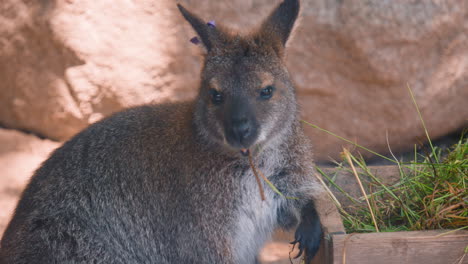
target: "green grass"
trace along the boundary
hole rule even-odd
[[[416,101],[410,88],[408,87],[409,92],[418,114],[430,147],[430,152],[422,154],[418,153],[415,145],[413,160],[409,162],[401,162],[394,156],[389,147],[391,158],[380,154],[313,124],[303,121],[307,125],[340,139],[353,145],[358,149],[369,152],[376,156],[392,162],[399,168],[399,180],[391,185],[384,184],[378,175],[374,175],[361,155],[353,155],[344,149],[343,162],[337,162],[338,169],[346,170],[355,174],[357,182],[362,183],[368,192],[357,198],[346,193],[342,187],[337,184],[332,176],[326,174],[318,168],[319,173],[328,180],[330,187],[334,188],[352,202],[353,206],[346,208],[337,203],[342,216],[343,222],[348,233],[359,232],[376,232],[409,231],[439,229],[468,229],[468,140],[467,131],[463,132],[458,142],[449,148],[443,149],[433,145]],[[361,174],[355,173],[354,167],[360,168]]]
[[[403,163],[394,159],[396,165],[400,168],[400,179],[392,185],[386,185],[375,175],[371,171],[362,157],[349,154],[352,165],[360,168],[362,173],[358,175],[365,188],[373,191],[366,193],[370,206],[366,206],[364,197],[353,198],[335,183],[334,179],[320,171],[323,175],[334,188],[341,192],[356,205],[349,208],[339,207],[347,233],[360,232],[376,232],[377,228],[383,232],[419,230],[468,228],[468,137],[464,133],[458,143],[448,149],[441,149],[433,146],[431,153],[424,155],[419,154],[415,151],[414,158],[416,162]],[[338,169],[349,170],[350,162],[346,160],[338,164]],[[375,224],[372,218],[372,212],[375,216]]]
[[[418,153],[415,147],[413,161],[405,163],[396,159],[392,160],[399,169],[399,180],[391,185],[384,184],[378,176],[373,174],[362,156],[350,154],[346,151],[349,158],[343,156],[343,162],[337,163],[337,169],[352,172],[351,165],[360,169],[361,173],[356,174],[367,190],[373,190],[360,197],[353,197],[344,191],[343,187],[338,185],[333,177],[324,173],[321,169],[317,168],[322,177],[326,178],[330,186],[342,194],[356,206],[344,207],[338,204],[347,233],[360,232],[374,232],[378,229],[383,232],[440,229],[463,229],[468,228],[468,135],[463,133],[457,144],[447,149],[431,146],[431,152],[423,155]],[[366,206],[365,197],[369,200],[370,206]],[[375,223],[371,215],[375,214]]]

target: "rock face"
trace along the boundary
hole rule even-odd
[[[32,131],[56,140],[65,140],[89,124],[111,113],[126,107],[143,103],[185,99],[191,96],[194,92],[179,91],[176,83],[184,80],[185,64],[180,58],[182,45],[177,45],[177,38],[179,17],[175,15],[175,4],[171,1],[128,1],[124,0],[108,1],[83,0],[77,1],[48,0],[36,1],[2,0],[0,4],[0,85],[0,121],[4,126]]]
[[[424,139],[424,133],[407,88],[411,86],[431,137],[435,138],[468,125],[468,4],[468,0],[384,1],[380,0],[360,1],[315,0],[302,2],[302,21],[289,45],[288,64],[296,85],[305,120],[379,152],[387,151],[386,132],[393,150],[403,150]],[[52,139],[65,140],[88,124],[122,108],[137,104],[189,99],[194,96],[200,67],[199,48],[187,42],[194,34],[182,19],[175,7],[175,1],[165,0],[117,1],[93,0],[45,0],[28,3],[17,0],[2,0],[0,7],[0,123],[9,127],[30,130]],[[241,30],[248,29],[257,24],[280,0],[199,1],[183,0],[178,1],[206,18]],[[342,141],[310,127],[307,132],[314,142],[317,160],[335,157],[344,145]]]
[[[27,182],[32,175],[34,170],[48,157],[49,153],[59,146],[59,143],[53,142],[49,140],[42,140],[34,136],[22,133],[17,131],[4,129],[0,129],[0,208],[0,237],[1,237],[12,215],[17,202]]]

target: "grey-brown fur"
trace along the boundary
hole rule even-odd
[[[184,103],[142,106],[118,113],[91,126],[57,149],[35,174],[25,190],[1,242],[0,263],[237,263],[242,264],[255,263],[259,250],[275,228],[296,228],[296,242],[305,252],[308,261],[316,252],[321,234],[319,220],[310,200],[314,193],[309,143],[303,133],[299,120],[294,90],[283,62],[284,47],[296,18],[299,5],[298,0],[285,0],[256,32],[242,37],[219,28],[207,27],[202,20],[182,8],[182,12],[200,36],[207,50],[199,95],[195,101]],[[281,197],[264,184],[267,201],[262,201],[247,157],[241,155],[240,149],[249,149],[257,166],[285,195],[300,198],[296,200]],[[265,85],[273,85],[275,89],[271,99],[260,99],[259,93]],[[211,89],[216,89],[223,93],[223,102],[216,106],[212,101]]]

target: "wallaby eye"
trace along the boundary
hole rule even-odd
[[[269,85],[267,86],[260,91],[260,95],[261,99],[263,99],[267,100],[271,98],[273,94],[274,88],[273,86]]]
[[[210,89],[209,92],[211,96],[211,101],[212,99],[213,104],[218,105],[222,103],[224,98],[223,99],[223,95],[221,93],[214,89]]]

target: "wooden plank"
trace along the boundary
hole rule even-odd
[[[464,254],[464,250],[468,245],[468,231],[460,231],[448,233],[448,230],[436,230],[434,231],[422,231],[379,233],[336,235],[332,235],[333,249],[333,264],[397,264],[460,264],[456,261]],[[468,256],[466,256],[462,263],[468,264]],[[343,261],[343,254],[345,251],[345,261]]]
[[[326,244],[323,238],[322,239],[319,250],[313,260],[311,264],[322,264],[327,263],[326,261],[327,255],[326,248]]]

